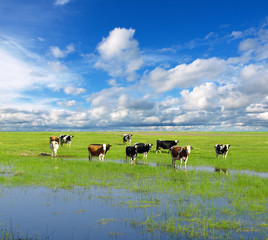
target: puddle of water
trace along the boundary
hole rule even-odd
[[[171,235],[157,230],[153,232],[147,232],[145,225],[139,226],[131,224],[133,220],[137,222],[145,222],[148,216],[153,219],[159,222],[168,220],[167,218],[177,217],[178,208],[182,213],[189,204],[197,206],[197,211],[203,211],[204,217],[211,217],[211,213],[206,212],[211,206],[218,209],[213,216],[215,220],[220,219],[229,218],[229,216],[224,216],[220,210],[228,206],[229,201],[223,197],[216,199],[205,200],[200,197],[185,196],[182,192],[178,195],[135,193],[124,190],[91,187],[89,188],[79,188],[70,190],[60,189],[48,189],[43,187],[9,188],[0,187],[0,203],[1,227],[8,230],[12,223],[12,232],[21,234],[40,239],[116,239],[165,239],[195,239],[180,233]],[[240,238],[242,234],[253,234],[254,239],[262,236],[263,232],[243,233],[228,231],[230,239]],[[249,215],[245,213],[241,213],[237,218],[242,221],[247,222],[249,226],[256,220],[252,220]],[[190,223],[182,217],[177,222],[182,226]]]
[[[0,165],[0,176],[8,177],[13,176],[14,176],[14,172],[12,171],[12,167],[8,165]]]
[[[220,168],[218,172],[215,167],[205,166],[193,166],[187,165],[187,171],[199,171],[212,172],[216,172],[224,173],[227,175],[236,175],[241,174],[239,175],[255,176],[263,178],[268,178],[268,173],[266,172],[258,172],[247,170],[235,170],[221,169]],[[151,167],[155,167],[164,166],[172,168],[172,166],[171,164],[161,163],[149,162],[145,163],[142,161],[136,161],[136,165],[147,165]],[[117,160],[105,159],[106,162],[112,162],[120,164],[128,164],[131,162],[124,160]],[[73,160],[84,161],[88,161],[88,158],[77,159],[73,158],[63,158],[63,160]],[[97,157],[96,159],[91,160],[93,161],[98,161]],[[179,166],[177,166],[178,171],[179,170]]]

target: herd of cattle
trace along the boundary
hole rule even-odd
[[[186,164],[191,151],[193,147],[189,145],[184,147],[177,146],[178,140],[168,140],[163,141],[158,139],[156,142],[156,153],[161,153],[161,149],[168,149],[171,155],[174,168],[176,168],[176,160],[180,160],[180,170],[182,167],[182,161],[184,161],[186,171]],[[149,150],[150,151],[153,144],[140,143],[136,143],[132,146],[128,146],[131,144],[131,140],[132,134],[123,134],[123,144],[127,144],[126,149],[126,161],[129,156],[131,160],[131,164],[135,163],[138,154],[143,154],[143,157],[146,161]],[[54,136],[50,136],[50,148],[52,152],[51,157],[56,156],[60,144],[62,147],[65,142],[69,148],[71,146],[71,142],[74,137],[73,135],[60,135],[60,137]],[[91,144],[88,146],[89,156],[89,160],[92,160],[92,157],[98,157],[100,161],[104,161],[104,157],[105,155],[112,145],[108,144]],[[216,157],[218,158],[221,153],[222,157],[226,159],[230,146],[229,144],[224,145],[220,144],[216,144],[215,147]]]

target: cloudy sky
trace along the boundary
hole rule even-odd
[[[196,0],[181,1],[167,0],[9,0],[0,2],[0,131],[105,131],[109,130],[136,131],[268,131],[268,1],[264,0],[206,0],[202,1]]]

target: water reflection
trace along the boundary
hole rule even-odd
[[[241,174],[239,175],[255,176],[264,178],[268,178],[268,173],[266,172],[259,172],[247,170],[230,170],[226,169],[227,172],[226,175],[236,175]],[[217,172],[219,171],[214,171],[216,170],[214,169],[218,167],[204,166],[195,166],[187,165],[187,171],[196,171],[201,172],[199,171],[212,172]],[[136,159],[136,165],[144,165],[152,167],[162,167],[173,168],[172,164],[162,163],[150,162],[144,163],[141,161],[137,161]],[[131,162],[124,160],[117,160],[105,159],[105,162],[112,162],[120,164],[128,164]],[[88,159],[86,158],[81,159],[71,158],[61,158],[64,160],[73,160],[84,161],[88,161]],[[222,169],[222,173],[223,172],[226,170]],[[99,161],[96,159],[92,161]]]
[[[229,175],[229,173],[228,169],[215,167],[214,172],[223,173],[227,175]]]
[[[82,188],[82,187],[70,190],[62,189],[50,189],[42,187],[8,188],[0,187],[0,205],[1,227],[8,230],[11,223],[14,234],[18,233],[38,239],[62,239],[66,240],[71,239],[149,239],[196,239],[196,237],[191,237],[187,233],[158,231],[156,228],[154,231],[147,231],[145,223],[149,217],[152,220],[163,223],[169,219],[175,218],[179,226],[189,225],[189,219],[196,209],[198,209],[197,213],[207,219],[212,218],[216,221],[223,218],[230,218],[228,211],[226,217],[223,210],[227,208],[232,212],[232,207],[227,198],[221,197],[207,200],[202,197],[189,195],[190,186],[187,180],[180,184],[184,185],[185,191],[175,194],[144,193],[130,192],[120,189],[103,188],[97,187]],[[256,219],[244,212],[240,213],[236,213],[236,217],[245,223],[245,229],[255,223]],[[241,233],[227,229],[229,239],[236,239],[241,238]],[[262,239],[264,229],[258,229],[258,231],[250,233],[250,237]],[[216,238],[221,234],[223,230],[214,229],[213,234]],[[215,210],[211,212],[206,210],[212,208]],[[191,222],[192,227],[198,222]],[[246,238],[249,235],[242,235]]]

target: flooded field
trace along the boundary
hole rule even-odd
[[[16,187],[10,188],[0,187],[0,223],[2,228],[7,230],[15,235],[22,236],[27,239],[76,239],[207,239],[265,239],[267,235],[266,228],[261,226],[268,216],[255,214],[245,211],[238,212],[226,198],[222,197],[214,199],[205,199],[201,197],[175,193],[165,194],[139,193],[120,189],[95,187],[85,188],[77,188],[69,190],[63,189],[50,189],[43,187]]]
[[[254,176],[265,178],[268,178],[268,172],[259,172],[247,170],[229,170],[225,168],[212,167],[208,166],[188,166],[186,171],[190,171],[209,172],[216,172],[235,175],[241,174],[239,175]],[[148,162],[140,161],[137,160],[135,164],[139,165],[143,165],[152,167],[156,167],[165,166],[168,168],[172,169],[173,167],[171,164],[161,163]],[[131,163],[125,160],[115,160],[107,159],[104,161],[108,162],[112,162],[120,164]],[[87,158],[79,159],[67,158],[63,158],[64,161],[68,161],[72,160],[79,161],[88,161],[88,159]],[[180,171],[179,166],[176,166],[176,169]],[[91,161],[99,161],[96,158]]]
[[[0,239],[10,240],[29,239],[152,239],[267,239],[268,225],[268,196],[267,133],[206,133],[190,134],[180,133],[134,134],[135,142],[155,143],[158,138],[167,139],[179,139],[181,147],[189,144],[194,147],[187,163],[187,171],[172,168],[170,155],[167,150],[159,154],[151,150],[146,161],[139,154],[135,164],[130,164],[125,155],[126,145],[122,144],[121,133],[76,133],[71,148],[64,146],[59,148],[57,157],[51,157],[49,150],[49,136],[60,134],[43,132],[37,133],[19,133],[1,133],[0,192]],[[108,143],[113,146],[106,155],[104,161],[98,161],[98,157],[88,161],[88,143]],[[231,149],[227,159],[216,158],[214,144],[222,142],[231,144]]]

